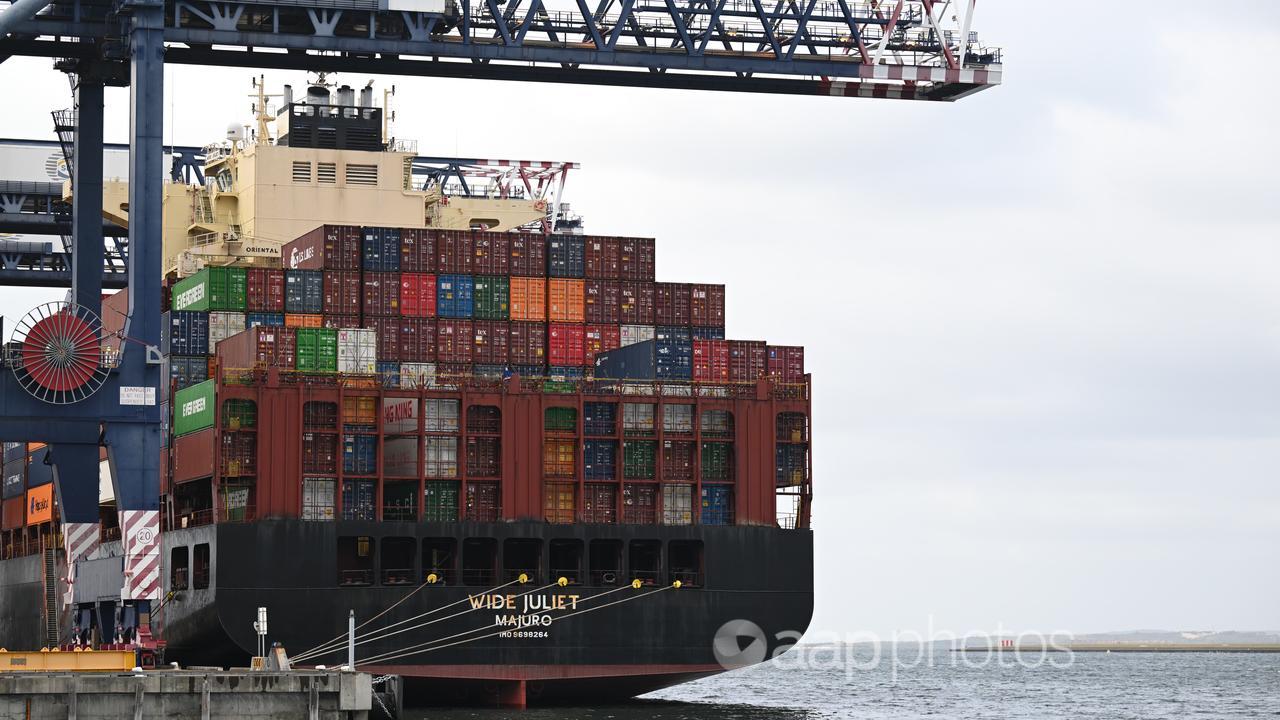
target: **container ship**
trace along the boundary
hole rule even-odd
[[[159,389],[167,424],[162,457],[160,602],[142,619],[119,607],[120,528],[105,481],[99,535],[68,590],[52,477],[37,445],[5,445],[0,573],[0,647],[127,643],[144,621],[164,646],[164,661],[240,667],[258,652],[258,608],[270,613],[268,641],[281,643],[299,664],[346,664],[349,618],[354,614],[357,669],[404,676],[409,702],[522,704],[625,698],[760,660],[798,640],[812,613],[810,384],[801,347],[725,338],[725,286],[656,281],[654,239],[590,235],[537,185],[565,164],[510,163],[503,177],[478,164],[452,176],[414,173],[416,147],[389,137],[388,116],[371,93],[318,82],[295,101],[287,85],[277,113],[259,88],[256,123],[205,149],[204,185],[166,185],[164,336],[169,385]],[[105,216],[127,224],[127,182],[107,183]],[[123,323],[123,293],[104,299],[104,326]]]

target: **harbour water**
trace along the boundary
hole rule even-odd
[[[1140,653],[1025,655],[1020,664],[1008,656],[958,656],[943,651],[921,658],[916,654],[875,662],[868,649],[806,648],[803,654],[664,690],[628,704],[585,708],[547,708],[518,712],[472,709],[410,711],[411,720],[798,720],[906,720],[952,718],[968,720],[1055,719],[1090,720],[1257,719],[1280,716],[1280,654]]]

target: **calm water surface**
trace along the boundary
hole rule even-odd
[[[986,667],[972,667],[943,652],[913,668],[914,656],[903,657],[898,667],[886,660],[873,667],[870,658],[829,649],[808,649],[804,664],[797,663],[790,653],[776,665],[766,664],[663,690],[628,704],[589,708],[544,708],[522,712],[487,710],[417,710],[406,713],[414,720],[751,720],[886,719],[903,720],[949,718],[1006,720],[1055,718],[1125,720],[1240,718],[1280,718],[1280,654],[1077,654],[1063,668],[1050,665],[999,667],[993,657]],[[1065,664],[1066,655],[1050,656]]]

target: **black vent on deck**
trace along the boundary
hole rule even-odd
[[[293,103],[284,110],[289,114],[288,133],[278,139],[278,145],[290,147],[376,151],[384,149],[381,139],[382,110],[378,108],[369,108]]]

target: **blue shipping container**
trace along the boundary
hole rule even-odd
[[[21,496],[25,492],[26,472],[26,459],[24,455],[17,459],[5,462],[2,469],[3,475],[0,479],[0,498],[7,499]],[[22,443],[24,453],[26,444]]]
[[[161,353],[167,355],[209,355],[209,334],[208,313],[196,311],[172,311],[164,315],[162,322]]]
[[[605,352],[597,353],[595,359],[594,375],[595,379],[636,380],[651,380],[657,377],[656,348],[657,344],[655,340],[648,340]]]
[[[584,434],[591,436],[610,436],[616,433],[617,404],[606,402],[586,402],[584,406]]]
[[[380,377],[383,388],[400,388],[400,363],[394,362],[378,361],[376,367],[376,372]]]
[[[362,231],[362,266],[365,271],[384,272],[400,272],[400,248],[401,234],[399,228],[364,227]]]
[[[549,277],[572,278],[583,278],[585,274],[585,239],[580,236],[573,236],[553,235],[548,242],[548,273]]]
[[[656,344],[656,377],[660,379],[687,380],[692,378],[692,337],[688,327],[659,326],[656,330],[655,338]]]
[[[53,481],[53,466],[45,463],[50,448],[46,446],[32,453],[27,469],[27,488],[35,487],[47,484]]]
[[[546,374],[552,379],[579,379],[584,377],[584,369],[579,366],[550,366]]]
[[[174,355],[167,358],[169,369],[169,377],[176,382],[176,389],[179,390],[208,380],[208,358],[204,356],[182,356]]]
[[[376,474],[377,440],[377,435],[355,434],[345,434],[343,445],[344,473],[371,475]]]
[[[693,340],[725,340],[725,327],[693,327],[691,330]]]
[[[323,271],[315,270],[299,270],[285,269],[285,312],[292,314],[318,314],[323,312]]]
[[[246,314],[246,328],[250,328],[256,326],[284,326],[284,313],[256,312],[250,312]]]
[[[471,318],[474,310],[473,294],[474,290],[474,281],[471,275],[444,274],[437,277],[437,316],[448,318]]]
[[[376,489],[374,481],[366,481],[346,480],[343,484],[342,497],[343,519],[352,520],[376,520],[375,507]]]
[[[584,445],[584,470],[586,478],[596,480],[616,480],[616,467],[617,445],[616,441],[608,440],[585,440]]]
[[[701,523],[705,525],[730,525],[734,523],[733,492],[732,486],[722,485],[702,485],[702,502]]]
[[[512,365],[511,369],[512,375],[518,375],[525,378],[535,377],[543,377],[546,373],[544,367],[539,365]]]
[[[472,373],[474,377],[492,380],[499,380],[507,376],[507,367],[503,365],[477,364],[473,366]]]
[[[3,457],[3,462],[8,463],[16,460],[25,458],[27,443],[23,442],[5,442],[3,446],[4,450]]]

